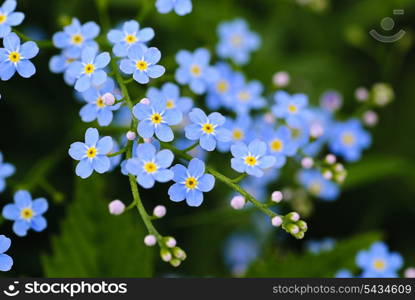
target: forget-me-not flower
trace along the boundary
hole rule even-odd
[[[97,119],[100,126],[108,126],[111,122],[113,118],[113,111],[117,110],[122,105],[120,103],[113,105],[106,105],[102,97],[105,93],[111,93],[115,94],[115,85],[113,79],[108,77],[105,83],[97,87],[91,87],[81,94],[88,104],[82,107],[80,114],[82,121],[87,122],[91,122]],[[121,98],[118,95],[117,98]]]
[[[253,109],[259,109],[263,108],[266,104],[266,100],[262,95],[263,90],[263,86],[260,82],[255,80],[246,82],[244,75],[239,75],[234,78],[232,95],[233,101],[229,103],[227,107],[235,111],[240,114],[245,114],[249,113]]]
[[[210,174],[205,174],[205,166],[204,162],[194,157],[189,163],[188,168],[180,164],[175,165],[172,169],[174,176],[173,180],[175,183],[169,188],[168,193],[172,201],[177,202],[185,200],[188,205],[196,207],[201,205],[203,201],[203,192],[208,192],[213,189],[215,182],[214,177]]]
[[[302,118],[302,114],[308,104],[308,97],[304,94],[297,94],[291,95],[283,91],[279,91],[274,94],[274,99],[276,103],[272,108],[272,111],[275,116],[279,118],[283,118],[288,121],[295,120],[299,118]]]
[[[147,84],[150,78],[157,78],[162,76],[165,72],[165,68],[162,66],[157,64],[161,58],[161,53],[157,48],[153,47],[148,48],[143,45],[136,45],[129,48],[128,53],[128,58],[122,59],[120,63],[120,70],[126,74],[132,74],[135,81],[142,84]]]
[[[76,142],[70,145],[69,154],[73,159],[80,161],[79,162],[76,168],[76,174],[84,179],[90,176],[94,170],[101,174],[107,172],[111,166],[110,161],[107,155],[113,148],[113,141],[111,137],[107,136],[100,139],[99,136],[98,130],[94,128],[88,128],[85,134],[85,143],[81,142]]]
[[[49,68],[51,72],[58,74],[60,73],[64,73],[64,81],[69,85],[74,85],[77,78],[71,74],[70,75],[69,68],[70,64],[77,60],[76,58],[70,57],[64,52],[60,53],[60,54],[52,56],[50,60],[49,61]]]
[[[5,272],[10,270],[13,264],[13,259],[8,255],[4,253],[10,248],[11,242],[10,238],[8,238],[4,235],[0,235],[0,271],[1,271]]]
[[[81,57],[81,61],[76,61],[70,64],[68,71],[71,75],[77,78],[75,85],[75,89],[80,92],[83,92],[87,90],[93,85],[97,86],[102,84],[106,81],[107,77],[106,72],[102,69],[107,66],[110,61],[110,56],[108,52],[104,52],[97,55],[97,51],[96,48],[91,47],[87,47],[82,50]]]
[[[238,19],[228,22],[224,22],[220,23],[217,30],[220,40],[217,46],[216,50],[218,54],[221,58],[228,58],[232,59],[235,63],[240,64],[245,64],[249,61],[251,52],[257,50],[260,45],[260,39],[258,35],[250,31],[246,22],[242,19]]]
[[[230,150],[231,145],[240,142],[249,142],[252,138],[252,134],[250,133],[252,121],[249,115],[243,114],[242,115],[238,115],[236,119],[227,118],[225,122],[224,127],[230,131],[230,140],[227,142],[223,142],[219,141],[217,147],[222,152],[226,152]]]
[[[11,32],[11,28],[12,26],[16,26],[21,24],[25,16],[22,12],[14,12],[15,8],[16,8],[17,2],[14,0],[6,0],[2,5],[0,8],[0,38],[4,38],[6,36]]]
[[[362,151],[370,146],[371,142],[371,137],[368,132],[363,129],[361,124],[359,120],[355,119],[350,120],[345,122],[340,123],[336,123],[331,131],[329,141],[329,147],[332,152],[343,157],[347,161],[353,162],[359,160],[361,156]]]
[[[107,35],[108,40],[113,44],[113,52],[116,56],[121,57],[127,56],[129,48],[134,45],[141,44],[145,44],[153,38],[155,34],[153,29],[148,27],[140,29],[140,26],[138,22],[134,20],[130,20],[125,22],[122,27],[122,30],[116,29],[111,29]]]
[[[173,9],[178,15],[182,16],[187,14],[191,12],[192,10],[192,1],[190,0],[157,0],[156,5],[156,7],[159,13],[165,14],[171,12]]]
[[[164,142],[169,142],[173,140],[174,136],[173,132],[170,126],[179,124],[182,119],[182,115],[175,113],[175,111],[167,108],[167,100],[163,97],[157,97],[160,95],[154,95],[149,104],[139,103],[134,106],[133,111],[134,116],[140,121],[137,128],[137,131],[140,136],[144,138],[151,138],[155,134],[157,138]]]
[[[37,55],[39,51],[39,49],[35,42],[31,41],[26,42],[21,45],[19,37],[14,33],[9,33],[3,40],[4,48],[0,48],[0,76],[1,80],[9,80],[15,73],[17,71],[19,75],[25,78],[28,78],[35,74],[36,69],[32,62],[29,60]]]
[[[226,118],[221,114],[217,112],[213,112],[207,116],[200,108],[195,108],[189,113],[189,117],[192,123],[185,127],[185,136],[190,140],[194,141],[199,140],[199,143],[202,148],[208,151],[213,151],[216,147],[217,141],[226,142],[230,141],[230,131],[223,126],[226,120]]]
[[[42,215],[46,212],[48,208],[48,204],[47,200],[43,198],[38,198],[32,201],[32,196],[28,191],[20,190],[15,193],[14,198],[14,204],[7,204],[3,209],[2,214],[5,219],[14,221],[13,230],[17,236],[26,236],[28,230],[32,229],[38,232],[43,231],[47,226],[47,221]]]
[[[357,255],[356,259],[356,263],[363,271],[361,277],[366,278],[392,278],[397,277],[397,272],[403,265],[403,260],[400,254],[392,252],[393,253],[389,252],[387,245],[381,242],[377,242],[372,245],[369,250],[365,251],[360,251]]]
[[[98,50],[98,45],[93,39],[99,35],[100,29],[98,25],[94,22],[88,22],[82,25],[77,18],[73,18],[72,23],[64,28],[63,32],[58,32],[53,35],[53,42],[56,47],[61,49],[65,52],[67,56],[75,58],[79,58],[81,54],[82,49],[86,47],[92,47]]]
[[[1,152],[0,153],[0,192],[3,192],[6,186],[6,184],[5,179],[11,176],[15,173],[15,168],[12,164],[3,162],[3,156]]]
[[[326,201],[333,201],[338,197],[339,193],[339,188],[337,184],[329,180],[325,179],[319,170],[315,169],[310,169],[308,170],[303,170],[299,173],[298,178],[301,185],[306,189],[307,189],[310,194],[316,197]]]
[[[185,84],[189,84],[190,88],[193,92],[197,94],[201,94],[205,92],[209,84],[216,81],[218,74],[214,67],[209,65],[210,58],[210,54],[208,50],[203,48],[199,48],[192,53],[188,51],[184,50],[179,51],[176,55],[176,60],[180,67],[176,70],[175,77],[178,82],[183,85]]]
[[[126,165],[126,169],[137,178],[137,182],[144,188],[148,189],[154,187],[155,181],[162,182],[167,182],[173,179],[174,174],[169,168],[173,162],[174,156],[170,150],[165,149],[157,152],[155,146],[149,143],[145,143],[139,145],[136,149],[136,157],[128,160]]]
[[[270,168],[274,166],[276,161],[275,156],[267,155],[267,146],[265,142],[259,140],[255,140],[250,142],[248,146],[244,143],[241,142],[236,144],[231,147],[231,152],[233,156],[231,160],[231,167],[236,171],[240,173],[244,173],[245,172],[249,175],[257,177],[262,177],[264,174],[263,170]]]
[[[275,130],[272,128],[266,128],[264,131],[263,137],[268,144],[269,152],[272,156],[273,155],[276,159],[275,167],[279,168],[285,165],[286,159],[287,157],[291,157],[295,155],[298,149],[298,144],[292,139],[292,135],[291,130],[285,126],[281,126]]]
[[[222,62],[218,63],[214,66],[218,74],[216,81],[212,82],[209,86],[208,93],[206,99],[206,104],[211,110],[215,110],[221,107],[221,106],[228,107],[232,104],[233,96],[232,92],[235,79],[235,77],[244,75],[234,72],[228,64]]]

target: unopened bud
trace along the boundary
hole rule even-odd
[[[363,116],[363,121],[367,126],[371,127],[375,126],[378,122],[378,115],[373,111],[366,111]]]
[[[177,243],[175,239],[172,237],[166,237],[165,239],[165,243],[167,247],[171,248],[175,247]]]
[[[367,100],[369,97],[369,93],[367,89],[363,87],[360,87],[355,90],[355,97],[359,102],[363,102]]]
[[[307,223],[304,221],[301,220],[297,222],[297,224],[300,228],[301,230],[305,232],[306,230],[307,232],[308,227]]]
[[[140,103],[147,105],[151,104],[150,103],[150,100],[148,98],[144,98],[140,100]]]
[[[245,198],[242,196],[236,196],[232,198],[230,203],[233,209],[240,210],[244,208],[245,204]]]
[[[277,227],[281,226],[281,225],[283,222],[282,218],[280,216],[276,216],[274,217],[273,217],[271,221],[272,225],[272,226]]]
[[[323,177],[327,180],[331,180],[333,177],[333,175],[331,171],[327,170],[323,172]]]
[[[181,262],[181,260],[177,259],[172,259],[171,258],[170,263],[173,267],[177,267],[180,266]]]
[[[131,141],[136,139],[136,133],[132,131],[128,131],[126,135],[126,138]]]
[[[158,218],[161,218],[165,216],[166,214],[166,207],[162,205],[159,205],[155,207],[153,211],[153,215]]]
[[[172,252],[174,256],[175,257],[181,260],[185,260],[187,256],[185,252],[185,251],[178,247],[174,247],[172,250]]]
[[[301,161],[301,163],[302,167],[306,169],[310,169],[314,164],[314,160],[310,157],[304,157]]]
[[[273,84],[278,87],[283,87],[287,86],[290,82],[290,76],[287,72],[283,71],[282,71],[274,74],[273,79]]]
[[[172,259],[172,257],[171,253],[168,249],[164,248],[163,247],[160,251],[160,255],[163,261],[168,262]]]
[[[105,105],[110,106],[114,105],[115,103],[115,98],[113,94],[111,93],[105,93],[102,97],[102,99],[105,104]]]
[[[325,161],[329,164],[330,164],[330,165],[335,163],[337,159],[335,155],[331,154],[329,154],[325,157]]]
[[[110,214],[116,215],[120,215],[121,214],[125,211],[125,207],[124,203],[119,200],[114,200],[110,202],[108,206]]]
[[[271,200],[276,203],[278,203],[282,201],[283,199],[283,195],[281,191],[274,191],[271,196]]]
[[[405,270],[405,275],[404,273],[405,278],[415,278],[415,268],[411,267],[412,268],[409,268]]]
[[[296,212],[292,212],[287,215],[287,216],[289,219],[290,220],[294,222],[296,222],[300,220],[300,215]]]
[[[145,245],[150,246],[150,247],[155,245],[157,241],[156,237],[153,235],[147,235],[146,237],[145,235],[144,241]]]
[[[299,233],[300,231],[300,230],[299,226],[298,226],[294,224],[289,224],[287,227],[288,231],[292,234],[295,235]]]

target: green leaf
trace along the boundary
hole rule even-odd
[[[315,254],[308,252],[302,254],[286,253],[279,251],[269,251],[260,259],[253,263],[247,273],[247,277],[333,277],[338,270],[343,269],[348,269],[353,273],[357,273],[358,269],[355,263],[356,254],[361,250],[368,248],[371,244],[381,239],[381,234],[373,232],[358,235],[342,241],[337,242],[333,250]]]
[[[108,213],[107,204],[104,200],[104,183],[101,177],[94,176],[87,180],[76,179],[74,199],[67,209],[67,215],[62,223],[60,235],[52,238],[52,255],[42,255],[42,262],[45,276],[50,277],[150,277],[153,272],[153,252],[143,244],[143,239],[145,234],[144,227],[137,215],[131,212],[120,216],[113,216]]]

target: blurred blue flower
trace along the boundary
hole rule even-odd
[[[366,278],[392,278],[397,277],[397,272],[403,265],[403,260],[400,254],[394,253],[389,252],[387,245],[381,242],[377,242],[372,245],[369,250],[365,251],[360,251],[357,255],[356,259],[356,263],[363,271],[361,277]]]
[[[10,34],[12,26],[16,26],[21,24],[25,16],[22,12],[14,12],[15,8],[16,8],[17,2],[14,0],[5,0],[0,8],[0,38],[3,38]]]
[[[235,79],[236,76],[243,77],[242,73],[237,73],[233,71],[231,67],[226,63],[220,62],[213,67],[216,69],[218,76],[215,81],[210,83],[208,89],[208,93],[206,99],[206,104],[210,110],[214,110],[218,109],[222,106],[224,107],[228,107],[232,104],[233,96],[232,92]]]
[[[226,142],[219,141],[217,147],[222,152],[228,152],[232,144],[239,142],[244,142],[246,143],[251,141],[253,135],[249,134],[251,130],[252,121],[249,115],[243,114],[237,116],[236,120],[232,120],[231,118],[227,118],[223,127],[230,131],[230,141]]]
[[[169,150],[162,150],[157,153],[156,151],[156,147],[149,143],[139,144],[136,150],[136,158],[128,159],[126,166],[128,172],[136,176],[138,184],[147,189],[152,188],[156,181],[161,182],[167,182],[173,179],[173,171],[168,169],[172,164],[174,157],[173,153]]]
[[[148,27],[140,29],[139,23],[135,20],[131,20],[125,22],[122,27],[122,30],[114,29],[110,30],[107,35],[108,40],[113,44],[113,52],[116,56],[121,57],[127,56],[129,50],[133,45],[144,44],[153,39],[155,34],[153,29]]]
[[[13,264],[13,259],[8,255],[4,253],[9,249],[11,244],[11,240],[5,236],[4,235],[0,235],[0,271],[1,271],[5,272],[10,270]]]
[[[282,91],[277,91],[274,96],[274,100],[276,104],[272,107],[272,111],[275,116],[279,118],[283,118],[289,122],[291,120],[295,120],[303,117],[303,113],[308,104],[308,97],[304,94],[297,94],[291,95],[286,92]]]
[[[260,82],[255,80],[246,82],[243,75],[238,75],[234,77],[233,84],[232,96],[233,100],[228,106],[228,108],[234,110],[239,114],[245,114],[249,113],[253,109],[260,109],[266,106],[266,99],[262,96],[263,90],[263,86]]]
[[[62,73],[64,73],[64,81],[69,85],[74,85],[76,80],[76,77],[71,75],[69,71],[69,67],[76,59],[77,58],[69,57],[64,51],[60,54],[52,56],[49,62],[49,67],[50,71],[57,74]]]
[[[336,242],[335,241],[333,238],[325,238],[321,240],[310,240],[307,242],[306,243],[306,247],[308,251],[314,254],[319,254],[319,253],[333,250]]]
[[[217,54],[222,58],[228,58],[232,59],[235,63],[240,64],[245,64],[249,61],[251,52],[256,50],[259,48],[261,40],[257,34],[250,31],[247,24],[245,20],[241,19],[237,19],[227,22],[223,22],[219,24],[217,31],[220,39],[219,43],[216,48]]]
[[[110,169],[107,171],[112,171],[119,165],[120,165],[121,160],[123,155],[122,154],[118,155],[109,157],[110,161]],[[115,153],[119,151],[120,149],[119,144],[118,146],[117,142],[113,141],[113,147],[111,151],[111,153]]]
[[[120,103],[111,106],[106,105],[102,97],[105,93],[111,93],[116,95],[115,90],[115,85],[113,79],[108,77],[104,84],[97,87],[91,87],[81,94],[87,103],[80,111],[80,115],[83,122],[91,122],[97,119],[100,126],[108,126],[111,122],[113,118],[113,111],[118,110],[122,104]],[[119,99],[122,97],[118,96],[115,98]]]
[[[191,98],[185,97],[181,97],[179,87],[173,83],[167,82],[159,89],[152,87],[149,88],[147,92],[146,97],[150,99],[162,98],[166,98],[166,109],[177,115],[181,115],[180,119],[184,118],[183,117],[183,113],[187,113],[193,106],[193,102]]]
[[[231,159],[231,167],[235,170],[240,173],[244,173],[245,172],[250,175],[257,177],[262,177],[264,174],[263,170],[270,168],[275,165],[276,159],[270,155],[266,155],[267,150],[267,146],[265,142],[259,140],[255,140],[250,142],[248,146],[244,143],[241,142],[236,144],[231,147],[231,151],[234,158]]]
[[[353,278],[353,274],[348,270],[346,269],[342,269],[340,270],[335,274],[335,278]]]
[[[63,49],[65,56],[75,58],[80,58],[82,49],[86,47],[91,47],[98,50],[98,45],[93,39],[99,35],[100,29],[96,23],[91,21],[81,25],[78,19],[73,18],[71,24],[65,27],[63,31],[55,33],[53,36],[53,42],[56,48]]]
[[[203,48],[199,48],[192,53],[188,51],[184,50],[179,51],[176,56],[176,60],[180,67],[176,70],[175,77],[177,82],[183,85],[185,84],[189,84],[190,88],[193,92],[197,94],[201,94],[205,92],[209,84],[216,81],[218,77],[218,74],[215,68],[209,65],[210,58],[210,54],[208,50]]]
[[[299,146],[297,142],[293,140],[291,130],[286,126],[279,126],[276,130],[271,127],[266,127],[263,132],[263,138],[268,144],[269,153],[275,157],[276,159],[275,167],[279,168],[285,165],[286,157],[291,157],[295,155],[297,151]]]
[[[154,47],[148,48],[142,45],[136,45],[129,48],[128,53],[128,58],[122,59],[120,63],[120,70],[126,74],[132,74],[135,81],[142,84],[146,84],[149,82],[149,78],[157,78],[162,76],[165,72],[165,68],[162,66],[157,64],[161,58],[161,54],[159,50]]]
[[[151,138],[155,134],[157,138],[164,142],[169,142],[174,139],[174,135],[170,126],[179,124],[182,119],[182,114],[178,114],[175,110],[167,109],[167,100],[159,95],[153,95],[153,99],[151,99],[149,104],[139,103],[134,106],[133,111],[134,116],[140,121],[137,128],[137,131],[140,136],[144,138]]]
[[[110,61],[110,56],[108,52],[104,52],[97,55],[97,49],[92,47],[87,47],[82,50],[81,57],[81,61],[76,61],[70,64],[68,70],[70,75],[77,78],[75,84],[75,89],[80,92],[83,92],[87,90],[92,86],[98,86],[102,84],[106,81],[107,77],[106,72],[102,69],[107,66]]]
[[[5,163],[3,160],[3,155],[0,151],[0,193],[4,191],[6,187],[6,184],[5,179],[11,176],[15,173],[15,168],[12,164],[8,163]]]
[[[110,161],[107,155],[113,148],[113,141],[111,137],[107,136],[99,139],[99,134],[97,129],[93,128],[88,128],[85,134],[85,143],[80,142],[76,142],[70,145],[69,154],[73,159],[80,161],[76,168],[76,174],[84,179],[90,176],[94,170],[101,174],[106,172],[110,169],[111,165]]]
[[[189,151],[187,151],[188,154],[195,158],[197,158],[203,161],[204,161],[207,155],[207,151],[206,151],[199,146],[197,146],[195,147]],[[193,145],[193,142],[183,137],[184,138],[179,138],[175,140],[175,146],[180,150],[184,150]]]
[[[231,269],[231,273],[235,276],[242,276],[245,272],[252,261],[253,261],[258,257],[260,250],[260,246],[257,239],[250,234],[244,234],[238,233],[230,236],[226,241],[224,249],[224,257],[226,265]]]
[[[36,69],[32,62],[29,60],[37,55],[39,51],[39,49],[35,42],[31,41],[26,42],[21,45],[19,37],[14,33],[9,33],[3,40],[4,48],[0,48],[0,76],[1,80],[5,81],[10,79],[15,73],[17,71],[19,75],[25,78],[28,78],[35,74]]]
[[[173,9],[178,15],[182,16],[187,14],[191,12],[192,10],[192,1],[190,0],[157,0],[156,5],[156,7],[159,13],[165,14],[171,12]]]
[[[14,221],[13,230],[17,236],[26,236],[28,230],[32,229],[38,232],[43,231],[47,226],[47,221],[42,215],[46,212],[48,208],[48,204],[47,200],[43,198],[38,198],[32,201],[32,197],[28,191],[20,190],[15,193],[14,198],[14,204],[7,204],[3,209],[2,214],[5,219]]]
[[[327,141],[329,137],[333,122],[331,113],[325,110],[318,108],[311,109],[307,109],[303,115],[306,123],[309,128],[310,135],[313,140],[308,144],[304,146],[303,151],[307,156],[311,156],[313,157],[317,155],[323,147]]]
[[[308,192],[314,196],[323,200],[329,201],[333,201],[338,197],[339,193],[339,188],[337,184],[324,178],[320,171],[313,169],[305,170],[300,171],[298,178],[300,183],[304,188],[308,190]]]
[[[194,157],[189,163],[188,168],[187,168],[182,165],[178,164],[171,168],[174,173],[173,181],[177,182],[171,186],[168,191],[171,200],[175,202],[179,202],[186,199],[186,203],[190,206],[196,207],[201,205],[203,201],[203,192],[208,192],[213,189],[215,182],[215,178],[210,174],[205,174],[205,166],[204,162]]]
[[[347,161],[352,162],[356,161],[360,159],[362,150],[366,149],[370,146],[371,142],[371,137],[368,132],[363,129],[361,124],[359,120],[355,119],[350,120],[345,122],[340,123],[336,123],[333,128],[330,135],[329,145],[330,149],[333,153],[343,157]]]
[[[223,127],[225,122],[226,118],[218,112],[214,112],[207,116],[200,108],[195,108],[189,113],[189,117],[192,123],[185,127],[185,136],[190,140],[194,141],[199,140],[199,143],[202,148],[207,151],[213,151],[216,147],[217,141],[225,142],[230,141],[230,131]]]

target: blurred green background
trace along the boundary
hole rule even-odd
[[[303,6],[293,0],[222,1],[193,0],[193,13],[182,18],[174,14],[162,15],[156,12],[153,0],[111,0],[110,15],[112,26],[124,20],[136,18],[142,26],[154,27],[157,37],[151,42],[163,52],[162,64],[168,67],[167,73],[174,74],[174,55],[178,50],[205,47],[213,51],[217,42],[216,27],[219,22],[241,17],[247,20],[252,30],[260,34],[263,42],[260,50],[254,53],[251,63],[242,69],[248,78],[262,80],[269,95],[273,91],[271,79],[275,71],[286,70],[293,79],[288,91],[307,93],[315,105],[324,91],[334,88],[344,96],[344,114],[354,112],[358,105],[352,96],[358,86],[370,86],[378,81],[392,84],[396,94],[395,102],[380,112],[380,123],[373,131],[373,145],[361,161],[348,167],[349,176],[340,199],[332,203],[313,201],[313,213],[306,219],[310,228],[304,240],[330,237],[349,240],[331,256],[330,262],[313,273],[306,268],[308,257],[303,255],[303,242],[274,232],[266,237],[261,258],[250,274],[254,276],[332,276],[339,268],[352,265],[354,254],[381,236],[391,248],[404,256],[406,266],[415,265],[415,253],[413,233],[415,214],[415,176],[414,133],[415,53],[414,49],[415,5],[414,0],[317,0]],[[160,185],[154,190],[141,192],[148,211],[158,204],[167,205],[168,216],[156,224],[162,233],[175,236],[189,257],[179,269],[174,269],[159,260],[156,250],[145,248],[142,242],[145,232],[139,216],[134,211],[120,217],[108,216],[106,205],[116,197],[129,204],[131,197],[127,178],[115,172],[82,181],[74,177],[74,165],[67,153],[70,143],[83,138],[83,132],[91,125],[82,123],[78,115],[81,104],[74,99],[73,90],[63,82],[62,76],[49,72],[48,61],[57,49],[42,50],[33,61],[38,69],[36,75],[28,80],[17,77],[1,83],[0,122],[1,133],[0,148],[6,159],[17,167],[17,172],[10,181],[12,187],[0,196],[1,206],[11,201],[14,188],[28,188],[35,197],[44,196],[53,201],[46,215],[49,223],[47,230],[41,233],[32,232],[25,238],[18,238],[11,232],[11,222],[1,222],[1,233],[13,238],[10,254],[15,262],[13,270],[0,276],[163,276],[167,274],[182,276],[231,276],[223,261],[224,241],[230,233],[251,228],[251,215],[231,211],[228,206],[230,192],[221,184],[209,195],[202,207],[195,209],[172,203],[168,199],[165,185]],[[19,30],[29,35],[41,35],[41,39],[48,39],[63,27],[61,23],[76,15],[82,22],[98,19],[95,2],[91,0],[18,0],[18,9],[27,15]],[[380,21],[387,16],[395,18],[396,30],[403,27],[407,32],[403,39],[393,44],[383,44],[371,38],[368,32],[373,28],[381,32]],[[404,16],[392,16],[393,9],[405,9]],[[144,97],[145,88],[135,90],[136,97]],[[368,231],[377,233],[360,236]]]

